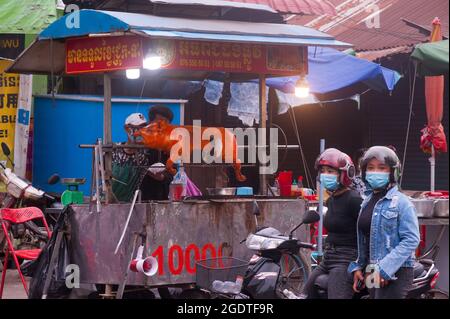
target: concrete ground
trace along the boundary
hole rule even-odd
[[[11,269],[7,271],[6,276],[5,285],[3,293],[3,298],[6,299],[27,299],[27,295],[26,294],[18,273],[16,269]],[[27,287],[29,286],[30,278],[25,277],[27,283]],[[0,274],[1,276],[1,272],[0,270]]]

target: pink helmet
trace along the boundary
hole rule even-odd
[[[315,165],[316,170],[319,170],[321,166],[328,166],[334,168],[340,172],[340,183],[344,186],[350,186],[354,177],[356,172],[355,167],[350,157],[346,154],[334,148],[330,148],[325,150],[322,154],[320,154],[316,160]]]

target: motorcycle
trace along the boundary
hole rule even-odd
[[[443,227],[428,251],[418,258],[414,265],[413,272],[414,276],[413,283],[407,294],[407,299],[426,299],[443,298],[448,299],[449,297],[445,292],[435,289],[436,284],[439,277],[439,271],[435,264],[435,261],[439,251],[439,247],[438,244],[444,234],[445,228]],[[328,299],[327,293],[329,276],[325,274],[317,278],[314,285],[317,290],[320,299]],[[367,289],[363,289],[360,294],[355,294],[354,299],[369,299],[369,293]],[[426,259],[429,255],[431,255],[431,259]]]
[[[300,250],[305,249],[313,250],[315,245],[302,242],[293,237],[293,233],[301,226],[307,224],[312,224],[320,220],[320,216],[314,211],[310,209],[304,216],[300,224],[290,231],[288,236],[283,235],[281,232],[271,227],[258,228],[254,234],[250,234],[245,241],[247,248],[256,251],[255,255],[250,260],[248,269],[244,277],[242,293],[253,299],[300,299],[303,286],[309,276],[310,270],[307,262]],[[255,221],[259,213],[259,209],[255,201],[254,206]]]
[[[0,181],[6,185],[7,194],[1,204],[1,208],[17,208],[31,206],[39,207],[44,212],[45,208],[57,205],[57,198],[33,186],[31,182],[15,174],[11,169],[6,167],[3,163],[0,163]],[[15,244],[18,249],[25,249],[42,248],[48,239],[47,234],[44,227],[32,221],[11,226],[11,235]],[[10,158],[10,150],[6,144],[2,142],[1,147],[4,154],[14,167],[14,164]],[[0,232],[0,253],[3,253],[6,243],[5,233]],[[57,220],[48,215],[46,216],[50,229]],[[57,182],[57,176],[53,176],[49,178],[49,184],[53,184]]]

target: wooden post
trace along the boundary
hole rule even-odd
[[[259,80],[259,93],[260,115],[260,123],[259,127],[263,130],[267,128],[267,100],[266,91],[267,93],[266,86],[266,75],[260,75]],[[267,195],[267,175],[260,173],[260,189],[259,191],[260,195]],[[267,149],[264,148],[263,151],[267,153]],[[267,132],[265,132],[266,138],[267,138]],[[266,141],[265,145],[267,145],[267,139]]]
[[[103,118],[103,143],[107,145],[112,144],[112,100],[111,78],[108,73],[104,73],[104,95]],[[105,196],[106,194],[106,202],[110,203],[113,197],[112,192],[111,180],[112,174],[112,149],[108,149],[105,153],[104,161],[105,167],[105,181],[107,190]],[[100,154],[101,157],[104,154]]]

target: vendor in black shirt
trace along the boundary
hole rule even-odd
[[[324,226],[327,230],[328,234],[325,244],[324,254],[323,259],[319,266],[314,270],[305,285],[304,292],[307,298],[312,299],[317,298],[317,294],[315,290],[314,284],[318,276],[325,274],[329,274],[328,285],[328,299],[351,299],[353,295],[353,291],[352,286],[353,282],[347,271],[349,265],[357,256],[357,233],[356,229],[358,217],[362,200],[358,192],[349,188],[355,173],[355,168],[351,159],[348,155],[336,149],[331,148],[326,150],[320,155],[316,161],[316,168],[318,171],[320,181],[330,196],[326,203],[328,209],[324,219]]]
[[[140,187],[142,194],[142,200],[146,201],[155,200],[168,200],[169,190],[169,186],[173,179],[173,176],[165,170],[163,172],[154,174],[148,170],[143,180]],[[172,122],[174,116],[171,110],[168,107],[161,105],[150,107],[149,114],[149,122],[151,123],[159,120],[163,120],[168,122]],[[146,153],[148,164],[152,165],[156,163],[161,163],[165,165],[169,155],[157,150],[149,149]]]

